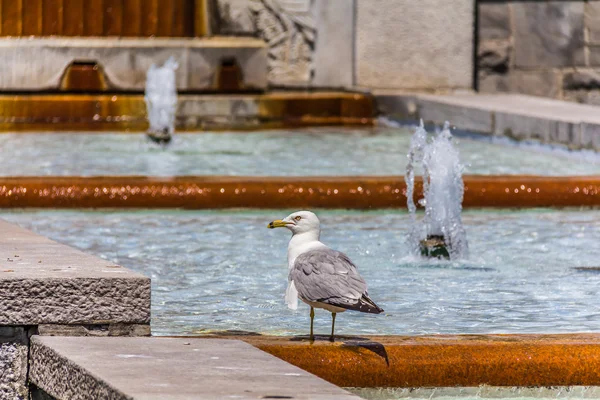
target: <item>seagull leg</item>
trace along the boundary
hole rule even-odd
[[[314,340],[313,329],[314,313],[314,309],[312,306],[310,309],[310,316],[311,320],[310,329],[310,341],[313,342]]]
[[[332,327],[330,339],[331,342],[334,342],[334,328],[335,324],[336,314],[334,311],[332,314]]]

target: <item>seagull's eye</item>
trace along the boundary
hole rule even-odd
[[[297,216],[293,219],[296,221],[300,221],[301,220],[301,216]]]

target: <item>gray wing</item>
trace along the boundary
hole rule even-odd
[[[326,248],[306,252],[298,256],[290,273],[290,279],[294,281],[295,286],[301,298],[308,301],[324,303],[347,309],[375,313],[383,312],[367,295],[367,284],[359,274],[356,267],[345,254],[331,249]]]

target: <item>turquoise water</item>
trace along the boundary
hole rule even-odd
[[[332,175],[403,175],[406,167],[411,128],[361,130],[341,128],[320,128],[288,131],[263,131],[243,133],[221,133],[177,134],[171,146],[164,150],[146,140],[143,134],[123,134],[25,133],[0,135],[0,176],[73,175],[89,176],[110,175],[143,175],[166,176],[189,175],[251,175],[255,176]],[[571,152],[540,145],[517,144],[506,139],[455,137],[466,174],[596,175],[600,173],[600,154],[591,152]]]
[[[361,212],[341,211],[319,211],[322,222],[322,241],[348,254],[368,283],[370,296],[386,311],[380,315],[345,312],[335,321],[338,334],[415,334],[600,332],[600,271],[588,267],[600,267],[600,214],[599,210],[563,210],[485,211],[469,210],[462,215],[469,242],[471,258],[460,262],[426,261],[410,258],[405,240],[408,227],[408,214],[398,211]],[[89,212],[79,211],[3,212],[0,216],[51,238],[120,264],[152,278],[152,330],[157,335],[201,334],[215,330],[237,330],[282,335],[307,334],[309,326],[308,307],[302,304],[297,311],[288,310],[283,300],[287,279],[286,249],[290,233],[283,229],[270,230],[265,227],[269,221],[286,216],[290,210],[254,211],[172,211],[137,211]],[[329,312],[317,311],[315,330],[327,334],[331,321]]]

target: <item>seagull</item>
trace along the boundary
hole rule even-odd
[[[332,324],[330,341],[334,342],[334,331],[336,314],[349,310],[378,314],[384,311],[371,300],[368,295],[366,282],[359,274],[355,265],[344,253],[331,249],[320,241],[320,222],[317,216],[309,211],[298,211],[281,220],[275,220],[268,224],[268,228],[272,229],[282,227],[289,229],[292,233],[287,252],[289,272],[285,301],[290,309],[296,310],[298,305],[298,298],[310,306],[310,340],[314,341],[313,329],[314,313],[314,308],[322,308],[332,313]]]

